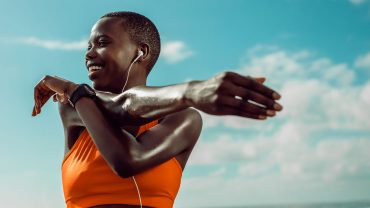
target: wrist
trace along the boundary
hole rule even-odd
[[[83,97],[88,97],[94,99],[96,98],[96,94],[94,90],[89,85],[85,84],[82,84],[78,85],[70,85],[70,89],[67,90],[71,90],[70,94],[66,96],[69,96],[68,99],[69,102],[72,107],[75,107],[75,105],[79,99],[80,99]],[[77,86],[77,88],[74,87]]]
[[[183,94],[181,98],[182,103],[186,105],[188,107],[194,107],[194,99],[195,85],[201,81],[189,81],[191,82],[187,82],[184,93]]]
[[[72,93],[73,95],[73,93],[79,86],[78,84],[71,82],[70,81],[67,85],[65,93],[68,100],[69,98],[70,100]]]

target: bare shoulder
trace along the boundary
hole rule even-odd
[[[192,108],[187,108],[182,110],[168,115],[160,120],[161,124],[173,126],[170,124],[176,124],[179,122],[186,122],[190,124],[191,124],[192,127],[197,128],[202,128],[202,118],[200,113],[196,110]]]
[[[183,110],[169,115],[164,118],[161,124],[165,125],[167,127],[173,132],[178,131],[177,126],[181,123],[185,122],[187,127],[185,132],[182,135],[176,142],[177,144],[182,143],[186,144],[184,150],[179,153],[179,154],[175,156],[178,162],[180,163],[182,170],[184,170],[190,155],[199,138],[202,128],[202,118],[200,113],[196,110],[192,108],[188,108]]]
[[[169,128],[173,131],[176,131],[177,126],[178,128],[179,123],[183,123],[187,126],[186,138],[187,140],[191,140],[189,148],[192,149],[199,137],[199,135],[202,129],[202,125],[203,123],[201,115],[198,111],[192,108],[187,108],[182,110],[175,113],[173,113],[163,118],[159,123]]]

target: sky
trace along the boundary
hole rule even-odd
[[[47,103],[38,117],[31,117],[33,102],[33,88],[44,75],[56,75],[78,83],[89,83],[84,62],[84,55],[91,27],[103,14],[113,11],[135,11],[148,17],[155,23],[161,35],[162,47],[160,58],[148,78],[148,85],[157,86],[208,79],[224,71],[232,71],[245,75],[267,77],[266,85],[281,93],[284,110],[274,118],[266,121],[258,121],[232,116],[213,117],[202,112],[203,130],[183,174],[182,183],[174,207],[211,207],[324,202],[361,201],[370,201],[370,0],[264,0],[172,1],[168,0],[116,1],[79,1],[1,0],[0,15],[0,65],[2,69],[0,86],[2,98],[0,104],[0,200],[3,207],[60,208],[65,207],[61,179],[61,165],[64,149],[64,135],[56,104],[52,102]]]

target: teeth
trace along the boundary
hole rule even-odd
[[[90,66],[89,69],[90,72],[95,71],[102,69],[102,67],[100,66],[92,65],[94,66]]]

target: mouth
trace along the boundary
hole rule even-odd
[[[97,78],[98,74],[102,71],[103,67],[102,65],[96,64],[89,64],[87,68],[88,68],[88,75],[91,81],[92,80],[94,79]]]

